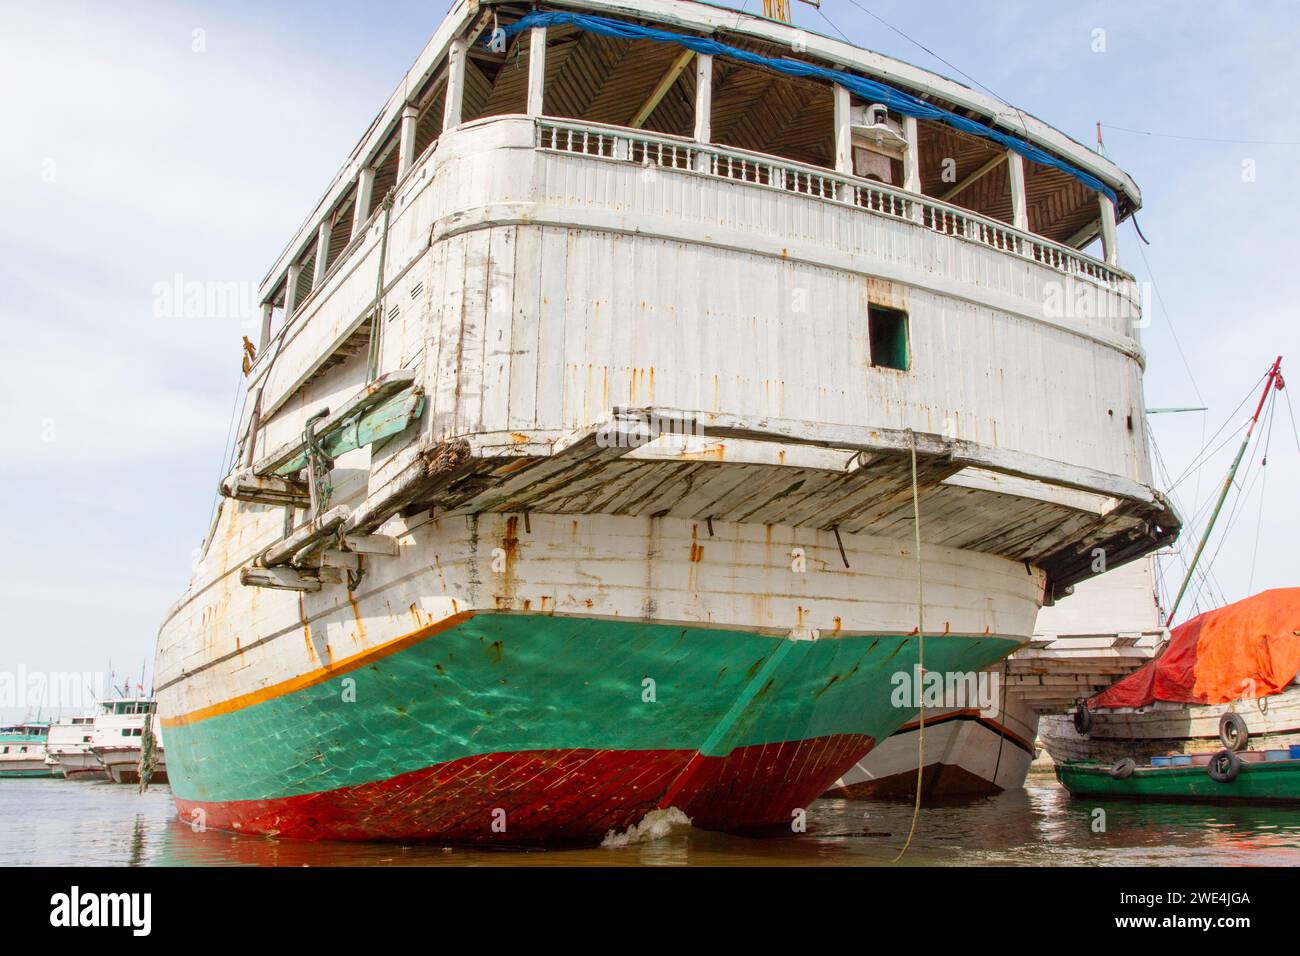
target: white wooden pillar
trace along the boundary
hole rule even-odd
[[[398,179],[400,180],[410,168],[416,158],[415,154],[416,146],[416,134],[419,115],[418,107],[408,104],[403,110],[401,119],[399,140]]]
[[[1023,158],[1020,154],[1013,151],[1008,151],[1008,159],[1012,201],[1012,223],[1015,228],[1022,231],[1028,231],[1028,221]]]
[[[269,342],[271,337],[271,329],[274,305],[270,301],[262,304],[261,330],[257,352],[259,356],[263,353]]]
[[[330,219],[326,219],[321,222],[318,228],[318,232],[313,279],[313,289],[317,288],[324,280],[328,267],[328,260],[330,241],[332,228]]]
[[[851,121],[851,101],[850,90],[836,83],[833,88],[835,139],[835,172],[845,175],[852,175],[854,171],[852,150]]]
[[[356,237],[369,218],[369,209],[372,201],[376,172],[373,167],[368,166],[362,168],[358,174],[354,215],[351,233],[352,237]]]
[[[699,143],[706,144],[710,142],[711,137],[712,90],[713,82],[713,55],[701,54],[696,57],[696,85],[694,139]],[[706,172],[710,171],[710,156],[701,152],[697,154],[696,167],[697,171]]]
[[[919,122],[916,117],[905,116],[903,120],[904,134],[906,141],[906,150],[904,160],[904,190],[918,195],[922,194],[922,185],[919,154]]]
[[[527,95],[527,114],[531,116],[539,116],[543,115],[547,32],[546,28],[532,28],[530,32],[528,94]]]
[[[1119,265],[1115,206],[1111,199],[1104,194],[1099,193],[1098,197],[1101,214],[1101,225],[1104,260],[1108,265],[1115,266]]]
[[[286,323],[293,317],[296,307],[297,290],[301,272],[301,266],[295,263],[290,265],[287,272],[284,313]]]
[[[449,131],[460,125],[463,118],[463,110],[465,79],[465,71],[468,47],[468,42],[463,39],[455,39],[450,46],[448,56],[448,78],[445,97],[443,132]]]

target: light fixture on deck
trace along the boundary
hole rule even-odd
[[[850,129],[852,140],[853,169],[856,176],[875,179],[888,184],[894,185],[893,162],[905,160],[908,145],[901,121],[890,116],[888,108],[882,104],[874,103],[869,105],[852,107],[850,111]]]

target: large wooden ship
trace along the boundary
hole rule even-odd
[[[224,496],[192,581],[161,627],[155,680],[173,790],[184,818],[211,827],[292,837],[522,844],[596,841],[658,809],[679,808],[699,827],[734,830],[797,826],[804,807],[917,711],[890,704],[891,676],[904,671],[979,671],[1029,641],[1038,609],[1098,569],[1141,557],[1177,534],[1178,518],[1152,488],[1144,432],[1137,287],[1118,264],[1114,226],[1141,205],[1137,186],[1115,165],[1031,116],[923,69],[764,18],[697,2],[582,0],[539,4],[458,2],[262,283],[263,326]]]

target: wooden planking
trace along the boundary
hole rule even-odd
[[[516,228],[500,227],[491,231],[486,280],[487,292],[481,362],[484,368],[480,411],[477,425],[471,430],[492,431],[508,428],[514,346],[512,335],[514,312],[514,278],[518,274],[516,259]]]

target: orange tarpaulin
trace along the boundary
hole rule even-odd
[[[1200,615],[1174,629],[1164,650],[1152,661],[1088,701],[1089,708],[1141,707],[1159,701],[1207,704],[1225,703],[1243,698],[1265,697],[1278,693],[1294,680],[1300,667],[1300,587],[1266,591],[1233,604]]]

